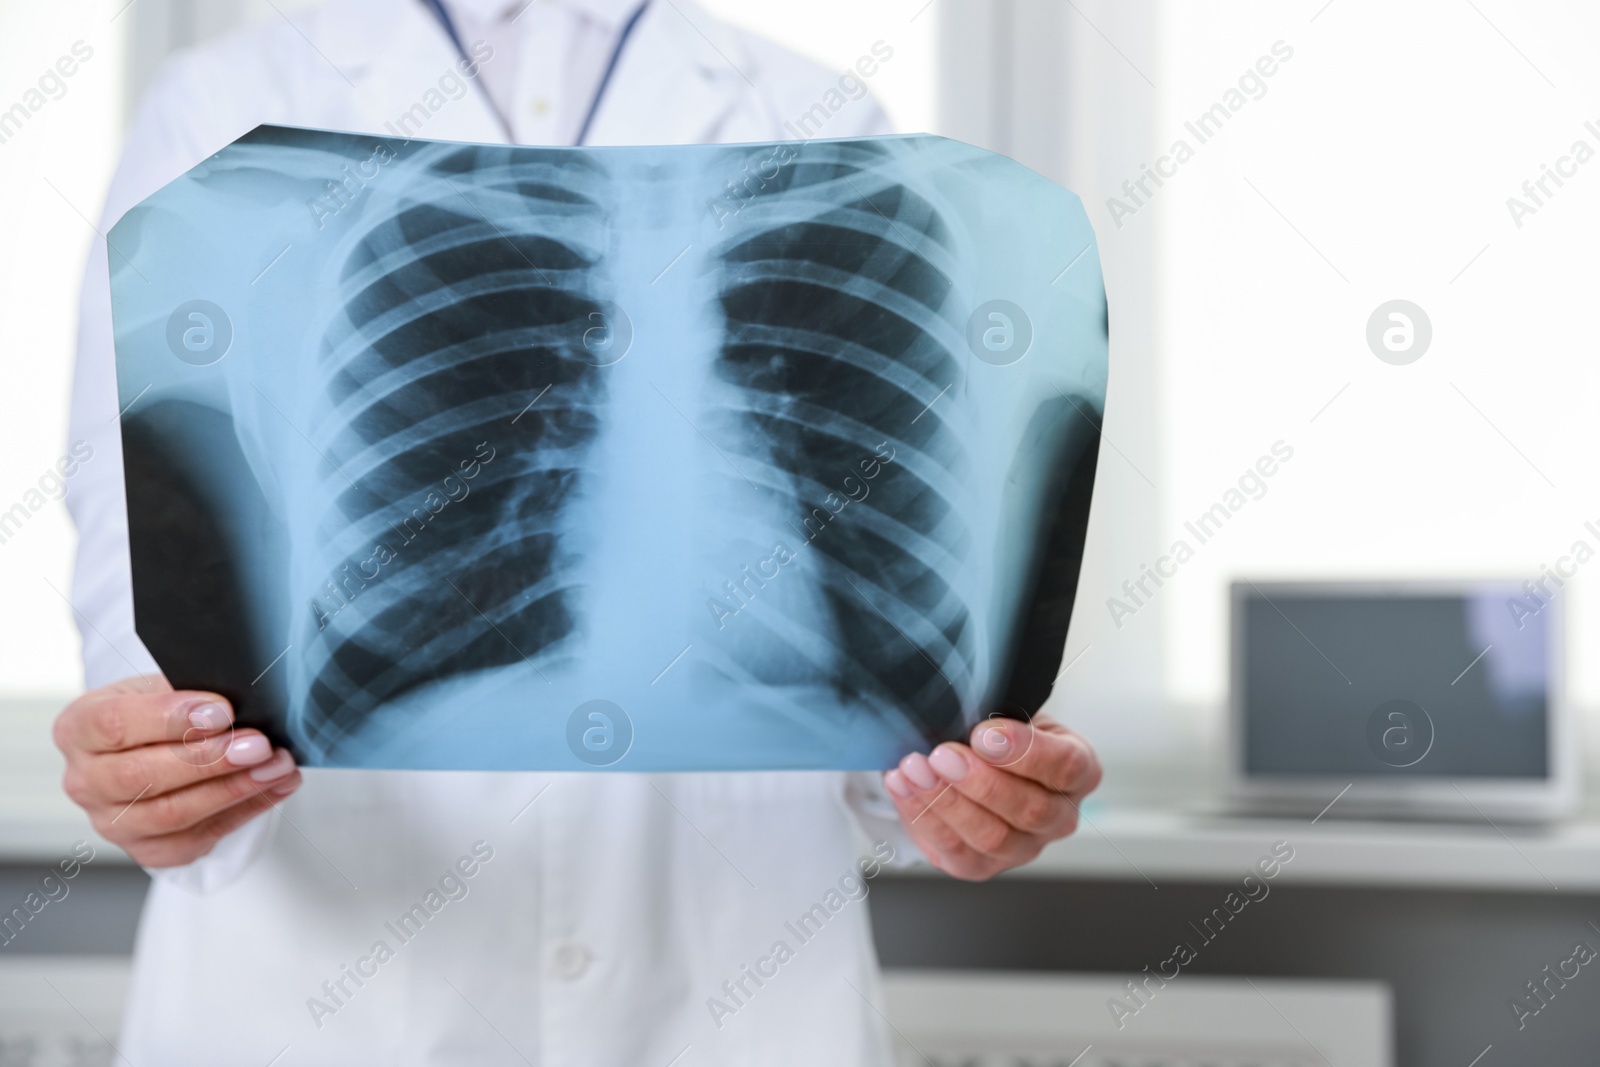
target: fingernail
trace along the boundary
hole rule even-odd
[[[198,705],[189,710],[188,719],[193,728],[201,730],[215,730],[225,726],[232,720],[227,707],[212,700]]]
[[[975,747],[983,754],[990,757],[1003,757],[1011,750],[1012,743],[1008,728],[1002,725],[994,725],[981,730],[977,739],[978,743]]]
[[[903,773],[913,784],[922,789],[931,789],[937,784],[938,779],[927,759],[920,753],[912,753],[904,759],[900,767]]]
[[[287,750],[279,750],[270,761],[250,771],[248,777],[257,782],[269,782],[283,777],[293,771],[295,765],[292,757]]]
[[[929,765],[949,782],[959,782],[967,776],[969,768],[965,757],[956,747],[947,743],[937,747],[928,758]]]
[[[272,755],[271,746],[265,737],[257,734],[235,737],[229,744],[225,753],[227,761],[239,767],[252,766],[264,762]]]
[[[894,769],[887,772],[884,778],[885,786],[891,793],[900,798],[909,798],[913,792],[912,788],[898,769]]]

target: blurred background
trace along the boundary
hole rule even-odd
[[[1111,310],[1112,380],[1087,557],[1053,711],[1099,746],[1109,771],[1079,834],[1022,874],[979,887],[908,874],[874,888],[874,921],[905,1038],[931,1061],[1059,1064],[1130,1063],[1237,1063],[1590,1064],[1600,1038],[1600,979],[1585,972],[1521,1025],[1512,1001],[1585,938],[1600,946],[1600,837],[1588,815],[1549,826],[1261,819],[1207,812],[1226,775],[1230,581],[1237,579],[1537,579],[1600,519],[1595,294],[1600,291],[1600,162],[1579,165],[1530,213],[1507,205],[1581,139],[1600,148],[1600,8],[1573,0],[1310,0],[1218,3],[1141,0],[700,0],[705,8],[842,71],[880,39],[895,51],[869,83],[901,131],[932,131],[1006,153],[1078,193],[1097,232]],[[66,418],[80,276],[132,105],[166,56],[253,20],[292,17],[293,0],[85,0],[0,6],[0,336],[8,374],[0,406],[0,654],[0,907],[26,892],[34,862],[55,860],[90,831],[60,793],[48,722],[82,685],[68,592],[73,534],[55,484],[40,480],[68,449]],[[115,1000],[115,957],[129,948],[143,875],[104,847],[73,911],[0,953],[5,966],[66,969]],[[1106,1007],[1128,977],[1156,964],[1276,840],[1298,848],[1274,893],[1152,1004],[1126,1060],[1094,1059],[1130,1039]],[[1585,776],[1599,764],[1600,602],[1586,567],[1560,590],[1568,626],[1564,680]],[[1135,612],[1124,590],[1278,442],[1294,457]],[[1368,317],[1390,300],[1412,301],[1432,326],[1427,353],[1406,366],[1377,359],[1367,340]],[[22,122],[3,118],[60,55],[79,55],[78,71]],[[965,1012],[967,1029],[915,1043],[915,1034]],[[1195,127],[1221,101],[1228,115]]]

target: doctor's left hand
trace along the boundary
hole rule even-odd
[[[1077,828],[1079,802],[1099,785],[1103,771],[1090,743],[1046,715],[1038,714],[1030,724],[1007,719],[988,719],[973,729],[969,744],[944,742],[928,756],[912,752],[883,779],[908,833],[934,866],[960,879],[981,880],[1032,860],[1051,841],[1068,836]]]

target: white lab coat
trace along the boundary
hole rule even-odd
[[[293,1067],[306,1064],[533,1064],[551,1067],[883,1064],[889,1060],[865,902],[858,900],[858,827],[906,860],[911,851],[873,777],[826,773],[678,775],[309,771],[299,793],[189,867],[157,873],[141,922],[120,1060],[141,1067]],[[457,59],[452,47],[417,0],[338,0],[287,23],[278,19],[177,60],[158,81],[140,110],[108,200],[102,233],[132,205],[260,122],[379,132]],[[656,0],[640,21],[591,131],[590,144],[770,141],[823,98],[839,77],[707,17],[687,0]],[[134,633],[104,243],[98,241],[85,278],[72,433],[95,447],[68,497],[81,537],[75,588],[90,686],[155,667]],[[499,125],[475,91],[431,116],[424,137],[500,142]],[[848,103],[828,120],[826,137],[885,131],[884,115],[866,98]],[[826,922],[795,923],[820,903]],[[539,51],[523,46],[517,62],[539,63]],[[428,919],[398,924],[419,903]],[[793,957],[772,956],[781,940]]]

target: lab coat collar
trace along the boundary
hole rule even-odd
[[[730,130],[749,129],[737,138],[758,140],[774,136],[774,124],[761,114],[758,65],[740,37],[689,0],[653,0],[642,14],[591,129],[590,144],[678,144],[731,139]],[[331,0],[306,16],[294,15],[296,27],[355,89],[356,102],[377,129],[424,91],[433,71],[448,71],[458,60],[453,47],[421,0]],[[504,135],[478,92],[440,111],[422,135],[430,139],[500,142]],[[571,0],[576,3],[631,9],[631,0]]]
[[[440,30],[433,16],[419,0],[334,0],[303,13],[288,16],[298,32],[347,79],[353,81],[370,75],[373,67],[381,63],[390,66],[415,60],[419,44],[426,42],[445,54],[453,55],[453,47]]]
[[[543,3],[556,3],[608,27],[617,27],[630,15],[641,0],[443,0],[452,13],[462,12],[479,21],[486,22],[503,17],[515,17],[527,6]],[[404,0],[419,4],[421,0]]]
[[[687,0],[653,0],[645,10],[591,129],[590,144],[679,144],[736,139],[760,140],[776,135],[764,120],[758,64],[739,36]]]

